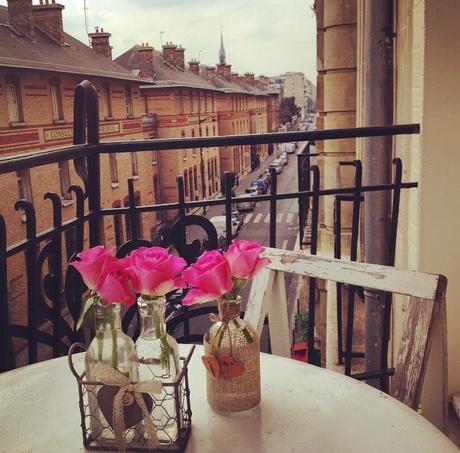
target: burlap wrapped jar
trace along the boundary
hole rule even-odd
[[[214,318],[214,323],[204,337],[204,352],[203,361],[207,369],[207,395],[208,403],[216,412],[227,415],[240,415],[249,412],[259,404],[261,398],[260,389],[260,340],[258,334],[250,325],[240,318],[241,297],[234,300],[219,300],[219,316]]]

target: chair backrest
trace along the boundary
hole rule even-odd
[[[419,409],[423,383],[427,368],[430,375],[430,408],[423,407],[424,415],[439,427],[443,428],[447,405],[445,350],[446,352],[445,299],[447,280],[444,276],[406,270],[400,270],[392,267],[341,260],[311,255],[303,251],[289,251],[267,247],[265,255],[271,257],[272,263],[257,275],[253,283],[246,310],[245,318],[260,332],[266,315],[269,320],[272,353],[289,357],[291,343],[284,282],[285,272],[377,290],[410,296],[394,373],[391,384],[391,394],[400,401],[414,409]],[[429,348],[436,349],[437,364],[428,364]]]

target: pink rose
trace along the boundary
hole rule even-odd
[[[103,246],[97,246],[81,252],[77,256],[80,261],[75,261],[69,264],[72,266],[81,274],[84,282],[89,289],[94,290],[101,275],[101,271],[107,258],[113,258],[114,250],[108,250]]]
[[[94,290],[98,293],[102,300],[108,303],[119,303],[128,306],[135,304],[135,294],[133,288],[131,277],[131,273],[129,268],[130,260],[126,259],[118,259],[114,256],[110,256],[105,260],[98,280],[95,286]]]
[[[185,284],[180,275],[186,267],[186,263],[183,258],[171,255],[166,249],[159,247],[142,247],[131,252],[130,259],[131,263],[130,268],[134,275],[133,283],[135,288],[138,293],[154,297],[161,296],[177,288],[183,288]]]
[[[261,269],[272,262],[269,258],[261,258],[260,255],[266,249],[257,242],[244,240],[233,240],[227,251],[223,254],[228,263],[231,270],[232,277],[236,278],[249,279],[254,277],[260,269]]]
[[[192,288],[183,300],[183,305],[191,305],[216,300],[232,290],[233,284],[229,267],[227,262],[220,252],[214,250],[208,251],[201,255],[197,262],[193,264],[184,271],[182,275],[184,279]]]

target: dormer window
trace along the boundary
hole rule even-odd
[[[10,76],[6,78],[6,91],[7,105],[9,120],[10,124],[15,124],[23,122],[23,112],[21,100],[20,85],[19,78],[16,76]]]

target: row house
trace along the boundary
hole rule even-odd
[[[199,63],[195,61],[190,62],[190,70],[185,69],[185,49],[167,42],[160,53],[148,45],[136,45],[118,57],[116,61],[135,75],[149,82],[141,86],[141,94],[147,114],[155,114],[158,126],[157,131],[158,138],[174,138],[219,136],[219,126],[217,110],[217,102],[218,90],[211,84],[201,78],[198,74]],[[187,202],[216,196],[220,191],[220,159],[218,147],[210,148],[196,148],[157,152],[159,172],[159,200],[164,203],[178,201],[176,177],[181,174],[184,179],[185,195]],[[176,217],[177,212],[164,212],[162,220],[169,221]]]
[[[136,45],[116,59],[118,63],[142,79],[151,81],[140,88],[147,114],[155,114],[158,122],[158,137],[163,138],[226,135],[255,134],[278,130],[278,94],[268,87],[268,80],[262,76],[256,81],[251,73],[241,76],[231,72],[231,65],[226,64],[225,59],[215,66],[205,66],[193,59],[185,66],[185,49],[170,42],[165,44],[160,52],[147,45]],[[268,155],[268,145],[242,145],[198,150],[182,150],[174,154],[170,152],[158,152],[160,173],[159,196],[163,202],[177,201],[176,175],[183,175],[187,200],[213,197],[219,193],[223,174],[227,171],[233,172],[239,178],[249,173]],[[174,213],[170,213],[164,220],[170,220]]]
[[[219,127],[220,135],[238,135],[251,133],[251,127],[249,111],[249,93],[243,88],[231,80],[231,66],[224,63],[214,66],[203,66],[200,75],[220,90],[217,100]],[[228,146],[220,148],[220,160],[221,164],[220,169],[222,175],[227,171],[233,172],[241,177],[247,174],[251,169],[251,158],[249,145],[239,145],[237,146]]]
[[[145,110],[140,94],[140,80],[111,59],[110,34],[101,29],[90,34],[92,49],[64,32],[62,17],[63,5],[46,1],[34,6],[31,0],[8,0],[8,7],[0,6],[0,158],[26,152],[36,152],[72,144],[73,136],[73,98],[76,85],[87,78],[97,89],[99,99],[101,140],[140,139],[153,136],[152,123],[144,114]],[[63,161],[56,165],[51,165],[0,175],[0,186],[5,189],[0,200],[0,210],[9,226],[7,237],[8,244],[16,243],[25,238],[25,214],[14,209],[16,199],[29,200],[41,215],[37,217],[37,232],[52,226],[52,206],[50,200],[44,199],[43,194],[50,191],[61,195],[63,222],[74,217],[76,205],[68,189],[73,183],[82,186],[82,182],[75,172],[72,161]],[[121,207],[128,204],[127,178],[134,178],[136,200],[145,204],[156,203],[154,181],[157,174],[157,163],[146,153],[122,153],[101,156],[101,199],[103,207]],[[23,257],[16,256],[8,264],[9,271],[11,315],[20,323],[24,321],[24,310],[19,301],[24,295]],[[119,218],[105,218],[103,232],[107,246],[119,245],[130,238],[130,226]],[[141,234],[149,240],[155,232],[156,219],[154,213],[145,213],[140,218]],[[74,253],[76,236],[71,232],[66,234],[63,246],[68,258]]]

